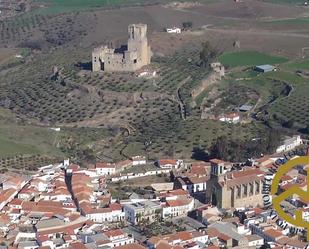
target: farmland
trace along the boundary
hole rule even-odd
[[[306,93],[309,89],[304,76],[296,74],[296,70],[307,70],[307,60],[298,60],[293,62],[287,62],[279,66],[279,71],[262,74],[256,74],[252,73],[252,69],[248,69],[245,71],[240,71],[235,68],[226,80],[233,83],[234,87],[244,86],[253,89],[259,93],[260,98],[257,110],[262,106],[263,120],[265,118],[271,122],[273,121],[280,125],[288,121],[293,122],[294,129],[305,128],[309,121],[308,116],[309,106],[307,105],[308,101],[308,97]],[[242,80],[234,81],[238,78]]]
[[[54,14],[66,12],[79,11],[85,11],[93,9],[100,7],[111,6],[117,6],[134,4],[138,4],[144,1],[139,0],[68,0],[64,1],[58,0],[41,0],[40,2],[47,4],[46,8],[39,9],[35,12],[41,14]]]
[[[160,4],[106,9],[100,7],[121,5],[125,1],[44,1],[45,7],[3,22],[0,26],[0,47],[6,48],[0,66],[0,105],[17,117],[11,133],[9,125],[3,123],[0,128],[0,157],[10,157],[5,165],[11,165],[20,154],[27,155],[30,162],[32,156],[46,156],[46,152],[54,158],[67,156],[79,162],[101,160],[113,161],[138,154],[145,154],[152,159],[163,157],[190,157],[194,149],[207,150],[223,135],[232,140],[251,141],[252,138],[266,134],[269,129],[260,122],[251,122],[249,113],[245,115],[250,122],[240,125],[232,125],[201,118],[202,106],[211,105],[218,99],[222,100],[212,111],[217,115],[235,110],[241,104],[257,104],[257,108],[264,107],[275,95],[277,101],[266,107],[269,112],[266,116],[274,122],[280,123],[286,107],[291,104],[291,112],[284,119],[295,119],[295,127],[303,127],[307,121],[295,116],[306,113],[306,106],[300,103],[306,100],[300,89],[305,86],[303,78],[298,85],[292,80],[297,70],[308,70],[307,60],[298,60],[300,48],[307,46],[309,39],[303,30],[306,20],[302,8],[252,1],[236,4],[232,1],[201,1],[204,5],[181,9]],[[151,66],[157,73],[157,77],[152,79],[137,78],[134,73],[90,73],[91,50],[100,44],[112,43],[119,47],[127,38],[127,23],[147,23],[150,43],[154,54]],[[227,68],[227,77],[210,88],[205,90],[193,101],[190,93],[208,77],[210,68],[201,66],[200,52],[204,41],[209,41],[222,55],[218,58]],[[281,72],[261,75],[247,68],[258,64],[278,64]],[[180,26],[187,21],[193,22],[193,29],[178,35],[163,34],[163,28],[176,25]],[[289,98],[281,94],[288,84],[294,87]],[[289,34],[276,32],[284,29],[284,21],[289,22]],[[185,116],[181,115],[179,108],[180,100],[184,104]],[[58,79],[53,78],[54,67],[61,73]],[[61,132],[57,133],[48,128],[61,126]],[[233,43],[238,40],[241,48],[234,48]],[[21,54],[23,58],[14,58],[14,54]],[[133,0],[125,5],[141,2]]]
[[[267,0],[265,1],[277,4],[282,4],[297,5],[303,5],[304,3],[304,1],[300,0]]]
[[[287,61],[287,59],[282,57],[272,56],[260,53],[253,51],[243,51],[241,52],[236,52],[223,54],[223,55],[219,57],[219,61],[224,65],[229,67],[248,66],[252,66],[264,64],[277,64],[282,63]]]

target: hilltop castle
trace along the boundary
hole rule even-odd
[[[94,49],[92,53],[92,70],[95,72],[101,71],[112,72],[133,72],[137,70],[146,65],[150,64],[152,54],[147,38],[147,24],[131,24],[128,28],[129,39],[127,45],[120,48],[114,49],[109,48],[106,46],[102,46]]]

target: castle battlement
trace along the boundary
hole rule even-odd
[[[148,43],[147,34],[147,24],[132,24],[128,26],[128,33],[129,37],[127,45],[124,51],[122,48],[118,49],[111,49],[104,45],[96,48],[95,47],[92,53],[92,68],[94,72],[102,71],[111,72],[133,72],[141,68],[146,65],[150,64],[152,53],[150,47]]]

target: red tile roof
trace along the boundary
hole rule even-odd
[[[124,232],[120,229],[114,229],[116,230],[111,230],[104,232],[105,235],[110,238],[112,237],[116,237],[124,235]]]
[[[135,243],[132,244],[129,244],[121,246],[115,247],[113,248],[118,249],[145,249],[147,248],[139,244]]]
[[[177,164],[177,160],[175,159],[160,159],[159,162],[160,165],[166,165],[170,164],[175,165]]]

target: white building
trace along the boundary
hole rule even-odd
[[[281,145],[276,149],[276,153],[280,153],[292,150],[296,148],[296,147],[301,145],[302,144],[302,140],[300,136],[301,135],[296,135],[292,137],[290,137],[285,139],[282,145]]]
[[[133,166],[142,165],[146,165],[147,161],[145,156],[136,156],[132,157],[132,160]]]
[[[172,27],[174,28],[167,28],[166,31],[168,33],[180,34],[181,33],[181,29],[176,27]]]
[[[236,113],[228,113],[230,114],[223,115],[219,117],[219,121],[224,122],[231,123],[235,124],[240,122],[240,115]]]
[[[248,241],[248,246],[251,247],[259,247],[263,245],[264,243],[264,239],[261,237],[255,234],[253,235],[247,235],[246,237]]]
[[[200,177],[194,176],[190,176],[192,177],[177,177],[175,183],[176,186],[180,187],[185,190],[186,190],[191,194],[193,194],[201,192],[205,192],[206,190],[207,180],[208,182],[209,178],[204,176]]]
[[[176,169],[180,168],[184,164],[183,160],[169,159],[160,159],[162,160],[158,160],[155,164],[159,167],[163,169]]]
[[[133,237],[129,237],[128,234],[124,233],[121,229],[115,229],[117,230],[112,230],[104,232],[103,234],[108,237],[108,238],[111,242],[114,248],[115,247],[121,246],[134,243],[134,239]]]
[[[141,202],[129,204],[124,204],[124,210],[126,219],[131,223],[136,224],[138,224],[141,220],[145,219],[149,221],[150,223],[155,221],[155,220],[157,216],[161,216],[162,208],[160,204],[160,203],[153,201],[144,201],[146,202]]]
[[[92,209],[92,210],[86,213],[86,217],[92,221],[95,222],[103,223],[104,222],[118,222],[124,220],[125,216],[125,214],[122,210],[122,208],[120,204],[113,203],[115,204],[112,204],[107,208]]]
[[[116,165],[114,164],[108,163],[104,163],[104,162],[102,163],[97,163],[95,166],[95,168],[97,175],[103,176],[104,175],[112,175],[116,173]]]
[[[162,213],[163,219],[166,219],[181,216],[187,216],[188,212],[192,211],[194,208],[194,199],[191,197],[180,197],[182,198],[178,198],[175,200],[166,200],[166,202],[163,206],[163,210]]]

